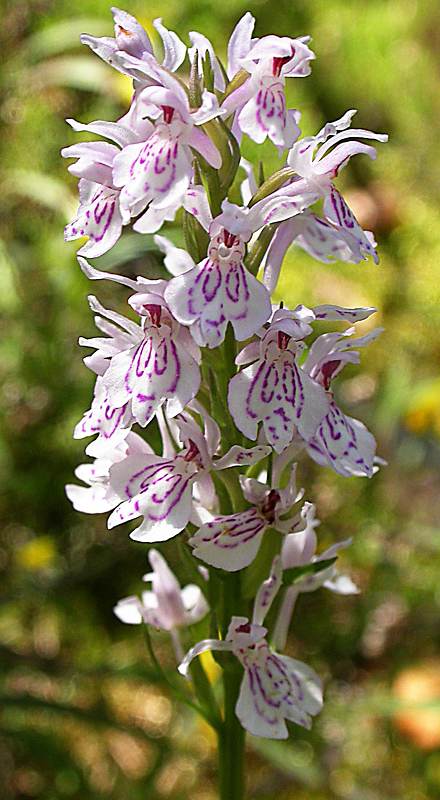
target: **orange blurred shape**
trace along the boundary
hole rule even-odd
[[[394,722],[399,731],[406,736],[418,747],[425,750],[430,750],[440,747],[440,660],[429,660],[404,670],[398,675],[393,685],[393,692],[394,696],[404,708],[393,715]]]

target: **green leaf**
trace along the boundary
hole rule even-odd
[[[334,557],[326,560],[318,561],[308,564],[288,569],[283,572],[283,585],[289,586],[305,577],[303,576],[317,574],[327,569],[335,563],[338,557]]]
[[[195,217],[195,216],[185,211],[183,218],[183,226],[186,248],[193,259],[197,263],[201,261],[206,257],[209,241],[209,237],[207,233]]]
[[[295,171],[289,167],[284,167],[276,172],[266,180],[264,182],[250,200],[249,205],[250,208],[255,204],[283,186],[285,183],[296,175]]]

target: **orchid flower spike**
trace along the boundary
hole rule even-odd
[[[271,314],[270,296],[266,289],[245,267],[243,261],[246,250],[246,243],[254,232],[262,226],[262,215],[252,209],[242,208],[224,200],[221,213],[213,220],[206,206],[206,197],[201,187],[192,187],[186,196],[185,205],[209,232],[208,256],[201,262],[171,279],[165,292],[165,298],[175,316],[182,324],[189,325],[196,341],[200,346],[216,347],[223,342],[228,322],[232,325],[236,339],[241,341],[250,337],[267,321]],[[172,254],[168,257],[172,263]]]
[[[310,349],[303,369],[325,389],[329,402],[328,411],[321,421],[313,437],[307,440],[307,452],[320,465],[330,467],[339,474],[345,477],[356,476],[372,477],[377,469],[376,442],[373,436],[360,421],[346,415],[335,402],[331,388],[332,381],[340,372],[347,363],[359,364],[359,353],[352,348],[365,346],[375,340],[382,331],[381,327],[377,328],[363,336],[349,341],[355,329],[351,327],[343,333],[328,333],[317,338]],[[367,318],[376,309],[348,309],[332,306],[322,306],[315,309],[316,318],[325,320],[342,319],[352,322]]]
[[[273,563],[270,576],[261,586],[256,598],[252,623],[245,617],[233,616],[224,640],[207,639],[200,642],[188,652],[179,667],[181,674],[186,675],[191,662],[195,657],[208,650],[231,652],[242,664],[244,673],[235,712],[243,727],[255,736],[277,739],[288,738],[286,719],[306,728],[311,728],[311,718],[322,709],[322,686],[318,675],[304,663],[273,651],[266,639],[267,630],[263,625],[267,613],[281,585],[281,562],[278,556]]]

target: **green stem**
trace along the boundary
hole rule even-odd
[[[236,716],[235,709],[239,694],[243,673],[241,665],[233,654],[227,654],[223,666],[224,718],[221,729],[218,733],[219,765],[219,794],[220,800],[243,800],[245,789],[244,760],[245,732]],[[222,634],[224,638],[232,616],[246,613],[245,603],[242,597],[241,586],[241,577],[239,573],[231,573],[225,579],[223,584],[222,621]]]
[[[226,664],[223,673],[224,701],[224,721],[222,729],[219,733],[219,794],[220,800],[243,800],[245,789],[244,760],[245,732],[235,714],[235,707],[238,697],[242,676],[241,672],[237,670],[235,664]]]

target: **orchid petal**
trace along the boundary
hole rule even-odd
[[[212,260],[208,257],[192,270],[171,280],[166,290],[165,297],[175,317],[183,324],[190,325],[197,323],[198,327],[197,332],[193,331],[199,344],[216,347],[223,341],[228,321],[232,324],[236,339],[241,340],[248,338],[260,328],[269,317],[271,312],[270,298],[265,288],[241,263],[233,262],[221,264]]]
[[[253,615],[252,620],[253,624],[262,625],[269,610],[282,584],[282,565],[280,556],[276,556],[272,563],[270,575],[261,585],[255,598]]]
[[[324,581],[323,587],[337,594],[346,595],[360,594],[360,589],[348,575],[335,574],[331,579]]]
[[[150,205],[147,211],[139,217],[132,227],[135,232],[145,234],[149,234],[154,233],[159,230],[165,222],[172,222],[181,205],[181,201],[176,201],[173,205],[166,207],[160,208]]]
[[[199,185],[191,185],[186,192],[183,202],[184,207],[186,211],[194,216],[207,232],[212,221],[212,216],[207,195],[203,186]]]
[[[231,35],[228,46],[228,76],[230,81],[241,68],[241,61],[248,53],[250,49],[252,41],[252,35],[255,24],[255,19],[250,12],[246,12],[242,18],[238,22]]]
[[[236,466],[249,466],[257,463],[270,454],[271,450],[269,446],[258,446],[250,448],[244,448],[238,445],[233,445],[224,456],[216,460],[214,466],[216,470],[220,470]]]
[[[295,219],[283,223],[278,227],[266,253],[264,264],[264,273],[263,282],[270,294],[275,291],[278,281],[282,263],[288,249],[296,235],[295,223]]]
[[[78,439],[97,434],[99,434],[98,438],[94,444],[93,453],[88,453],[98,457],[103,456],[108,449],[113,448],[125,439],[132,425],[132,416],[126,405],[120,407],[114,406],[103,384],[103,379],[98,376],[95,392],[95,396],[90,410],[86,412],[83,419],[76,425],[73,436]]]
[[[307,449],[310,456],[320,465],[330,467],[339,474],[345,477],[356,476],[372,477],[373,473],[376,444],[374,437],[360,421],[347,416],[332,402],[328,413],[319,425],[315,435],[308,443]]]
[[[160,235],[154,235],[154,241],[155,243],[165,255],[164,262],[166,268],[173,276],[182,274],[195,266],[195,263],[187,251],[183,249],[175,247],[173,243],[165,237]]]
[[[230,642],[213,639],[206,639],[198,643],[189,650],[182,662],[178,665],[178,670],[183,676],[187,676],[191,662],[196,657],[207,651],[231,651],[232,647]]]
[[[187,463],[182,459],[169,460],[155,456],[128,458],[110,468],[110,484],[120,497],[129,497],[110,515],[107,527],[111,528],[140,516],[144,516],[144,522],[130,535],[134,540],[147,542],[164,541],[176,535],[185,527],[191,514],[192,483],[196,474],[189,471]]]
[[[81,179],[83,196],[75,219],[66,226],[64,233],[65,241],[70,241],[88,235],[88,241],[80,248],[79,253],[91,257],[97,257],[108,251],[120,237],[122,230],[122,219],[119,209],[119,192],[104,186]]]
[[[133,130],[117,122],[100,121],[96,121],[86,124],[81,123],[73,119],[66,119],[66,121],[76,132],[84,131],[97,134],[111,140],[121,147],[134,143],[138,140],[138,134]],[[152,125],[148,126],[152,129]]]
[[[162,64],[163,67],[173,72],[179,68],[185,59],[187,49],[185,45],[181,40],[176,33],[168,30],[162,23],[162,18],[157,18],[152,22],[155,28],[161,37],[164,49],[164,58]]]
[[[175,205],[174,210],[181,204],[192,175],[192,166],[187,146],[181,143],[178,136],[174,136],[170,125],[158,125],[154,133],[145,143],[130,145],[124,148],[114,160],[113,178],[117,186],[121,187],[120,203],[122,212],[129,216],[139,214],[150,202],[156,208],[165,210]]]
[[[163,292],[167,282],[161,279],[150,279],[139,276],[134,280],[124,276],[96,269],[89,264],[86,259],[79,257],[77,259],[82,271],[89,280],[106,280],[123,285],[135,290],[137,294],[129,298],[129,303],[133,304],[133,297],[141,297],[146,298],[148,289],[151,302],[155,301],[157,303],[161,301]]]
[[[130,596],[122,599],[113,607],[113,611],[120,621],[129,624],[140,624],[144,621],[142,611],[142,605],[138,597],[134,596]]]
[[[136,19],[136,18],[127,12],[114,6],[111,10],[113,16],[115,29],[115,36],[118,49],[123,50],[134,55],[142,56],[145,52],[152,53],[152,46],[148,35],[144,29]]]
[[[316,319],[330,321],[334,320],[354,323],[364,320],[368,318],[378,310],[374,307],[349,308],[328,304],[314,307],[313,311],[315,312]],[[335,335],[339,336],[342,334],[337,334]]]
[[[198,151],[214,169],[219,169],[222,164],[222,159],[218,150],[209,137],[202,131],[195,128],[191,132],[188,140],[191,147]]]
[[[260,546],[263,534],[267,527],[267,523],[254,507],[246,511],[227,516],[219,516],[202,526],[188,542],[194,548],[193,554],[209,565],[232,572],[240,570],[249,565],[255,558]]]
[[[374,238],[362,229],[356,219],[353,213],[340,194],[336,189],[332,188],[330,194],[325,198],[324,205],[324,210],[329,220],[351,235],[353,237],[361,257],[364,258],[372,257],[376,264],[379,260],[375,246]]]
[[[301,662],[273,653],[264,642],[257,646],[256,652],[243,657],[245,672],[236,709],[236,713],[242,725],[254,735],[277,739],[287,738],[288,732],[284,719],[288,719],[306,728],[311,727],[311,716],[319,712],[322,706],[322,692],[320,680],[314,671]]]
[[[219,116],[225,116],[225,110],[220,109],[216,95],[208,90],[204,89],[202,93],[202,102],[200,107],[191,112],[191,119],[194,124],[199,125],[203,124]]]
[[[235,712],[242,726],[254,736],[277,739],[286,739],[288,735],[287,727],[282,714],[278,713],[278,704],[269,699],[275,688],[267,678],[267,672],[263,672],[257,667],[245,670],[240,689],[239,697],[235,708]],[[271,674],[279,678],[278,673],[273,670],[274,663],[270,663]]]
[[[328,409],[328,401],[321,387],[309,378],[307,374],[298,367],[288,350],[276,360],[272,361],[261,360],[243,370],[230,380],[228,395],[229,408],[237,428],[250,439],[256,439],[258,424],[262,422],[267,440],[279,454],[290,443],[296,428],[307,441],[313,436]]]

